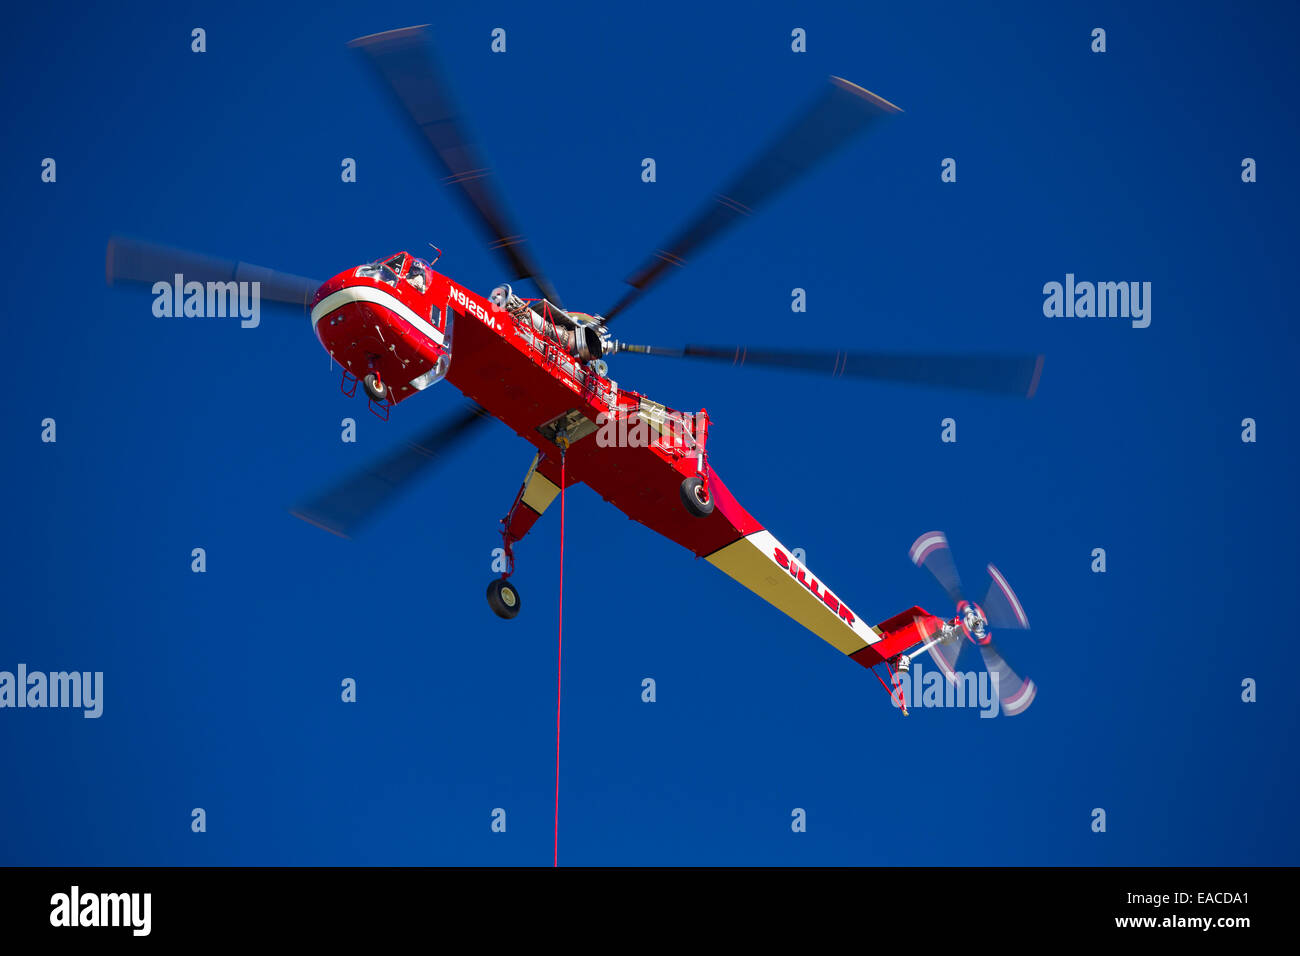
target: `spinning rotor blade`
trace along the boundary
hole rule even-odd
[[[457,192],[490,237],[489,247],[503,259],[513,278],[531,278],[541,292],[552,304],[563,307],[555,290],[529,254],[524,237],[513,228],[492,186],[490,170],[464,127],[460,113],[434,56],[426,25],[400,29],[354,39],[348,44],[364,53],[428,143],[444,175],[443,182],[457,187]]]
[[[260,282],[260,299],[306,307],[322,283],[318,280],[293,275],[242,262],[227,260],[162,245],[118,237],[109,239],[106,254],[106,279],[109,286],[121,282],[134,282],[150,284],[161,281],[172,283],[178,273],[187,281],[216,282],[242,281]]]
[[[1029,707],[1036,695],[1036,686],[1032,680],[1020,678],[1001,656],[991,641],[979,647],[986,667],[990,674],[996,675],[998,683],[997,689],[1002,711],[1008,716],[1015,716]]]
[[[831,76],[827,90],[800,115],[745,169],[660,250],[626,280],[633,288],[603,316],[607,323],[663,277],[669,266],[682,266],[689,257],[741,217],[749,214],[877,119],[902,111],[896,106],[853,83]]]
[[[752,349],[745,346],[718,346],[688,345],[678,350],[652,346],[626,345],[620,343],[616,351],[643,354],[725,361],[737,366],[745,364],[825,373],[833,377],[849,377],[904,383],[952,387],[994,394],[1029,398],[1036,392],[1044,361],[1043,355],[1004,356],[1000,355],[915,355],[836,351],[795,351]]]
[[[1028,629],[1030,625],[1026,614],[1020,602],[1002,574],[994,565],[990,564],[986,568],[992,580],[982,606],[986,619],[991,627],[998,629]]]
[[[363,524],[412,483],[434,463],[452,449],[481,423],[491,420],[491,414],[476,404],[459,416],[434,427],[418,441],[406,443],[373,466],[358,472],[291,513],[295,516],[341,537],[348,538]]]
[[[934,531],[921,535],[910,548],[909,555],[914,564],[926,567],[934,575],[949,597],[954,607],[964,600],[960,582],[951,554],[946,537],[942,532]]]

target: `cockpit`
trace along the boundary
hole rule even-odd
[[[431,281],[431,265],[425,260],[410,256],[405,253],[400,253],[383,260],[379,260],[363,265],[356,270],[355,275],[376,279],[395,288],[400,281],[405,281],[420,294],[424,294],[428,289]]]
[[[429,263],[419,258],[412,258],[405,279],[421,294],[425,293],[429,287],[431,267]]]

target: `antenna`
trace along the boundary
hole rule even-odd
[[[436,263],[442,254],[442,250],[431,242],[426,243],[434,250],[436,254],[433,259],[430,265],[436,264]]]

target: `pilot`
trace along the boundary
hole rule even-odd
[[[427,290],[427,266],[421,259],[414,259],[411,264],[407,278],[408,281],[422,294]]]

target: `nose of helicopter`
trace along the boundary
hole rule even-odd
[[[313,325],[317,322],[316,308],[324,299],[348,285],[350,279],[354,279],[355,267],[339,273],[321,284],[314,293],[309,303],[309,310],[313,316]]]
[[[373,402],[392,405],[441,380],[449,365],[450,353],[444,314],[410,291],[389,280],[383,273],[370,274],[367,265],[344,271],[320,286],[312,299],[310,313],[313,330],[320,343],[343,370],[343,392],[351,397],[360,381]]]

